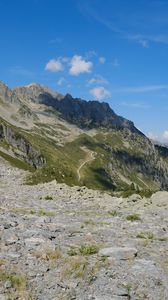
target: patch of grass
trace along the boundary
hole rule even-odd
[[[18,293],[20,295],[25,295],[27,287],[27,284],[26,277],[21,275],[14,272],[12,272],[5,270],[1,270],[0,275],[0,281],[4,283],[4,282],[9,281],[10,281],[11,285],[11,287],[15,289]]]
[[[112,222],[102,221],[98,221],[97,224],[100,225],[110,225],[111,223]]]
[[[149,232],[145,232],[145,233],[142,232],[136,235],[138,236],[135,237],[142,239],[153,240],[155,237],[153,233]]]
[[[4,265],[5,265],[6,261],[5,259],[1,259],[0,257],[0,267]]]
[[[81,255],[85,256],[92,255],[98,253],[99,249],[97,245],[83,245],[79,248],[79,253],[80,251]]]
[[[125,290],[126,289],[128,295],[127,296],[128,300],[131,300],[131,295],[132,285],[130,284],[124,283],[126,284],[122,284],[122,286]]]
[[[96,222],[92,220],[88,220],[84,221],[84,224],[87,225],[97,225],[97,222]]]
[[[55,212],[51,211],[46,211],[48,210],[41,209],[38,213],[39,216],[49,216],[50,217],[55,216]]]
[[[32,209],[29,211],[30,214],[35,215],[36,213],[36,211]]]
[[[168,238],[163,236],[163,237],[158,238],[159,241],[167,241],[168,239]]]
[[[48,261],[54,260],[54,261],[58,260],[62,257],[62,253],[60,249],[54,249],[56,250],[51,249],[47,248],[49,249],[45,249],[42,251],[37,251],[33,253],[34,256],[40,259],[42,259]]]
[[[27,163],[17,158],[15,158],[1,151],[0,152],[0,156],[6,160],[13,166],[20,169],[28,171],[32,171],[30,172],[34,171],[33,167],[32,167]]]
[[[142,190],[137,193],[142,197],[149,198],[153,195],[153,193],[156,191],[147,190]]]
[[[108,214],[112,217],[116,217],[120,215],[119,212],[115,211],[117,210],[111,210],[113,211],[108,211]]]
[[[136,193],[135,190],[128,190],[130,189],[126,190],[121,193],[121,197],[126,198],[130,197],[131,196]]]
[[[38,211],[34,210],[35,209],[23,208],[16,208],[12,210],[16,213],[19,213],[25,215],[31,214],[32,215],[44,216],[48,216],[50,217],[55,216],[55,212],[53,211],[49,211],[42,209]]]
[[[24,208],[15,208],[14,207],[13,212],[18,213],[25,215],[30,214],[35,215],[37,213],[34,209]]]
[[[49,195],[46,195],[44,199],[47,200],[53,200],[53,197]]]
[[[88,225],[94,225],[92,226],[101,225],[110,225],[111,223],[110,222],[102,221],[87,220],[83,222],[85,223],[83,224]]]
[[[77,248],[72,247],[68,250],[67,254],[70,256],[74,256],[78,255],[78,253],[76,249]]]
[[[75,257],[67,258],[69,259],[65,261],[65,264],[62,269],[61,274],[61,278],[62,280],[68,277],[69,279],[70,277],[77,278],[84,278],[87,272],[88,267],[88,263],[86,259],[84,257],[78,256],[73,256]]]
[[[126,218],[126,220],[133,222],[136,221],[140,221],[141,219],[139,214],[131,214],[133,215],[128,215]]]
[[[95,210],[93,211],[80,211],[81,213],[87,216],[95,216],[100,217],[102,214],[99,212]]]

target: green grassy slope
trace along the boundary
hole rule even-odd
[[[15,133],[21,136],[46,159],[46,165],[41,169],[34,170],[18,158],[10,158],[10,155],[4,154],[1,150],[0,155],[18,167],[32,171],[27,179],[27,183],[32,184],[36,184],[42,182],[47,182],[55,179],[59,182],[63,182],[69,185],[85,185],[90,188],[109,190],[129,190],[132,182],[135,188],[142,189],[156,190],[160,188],[164,176],[164,172],[168,166],[166,162],[167,158],[166,156],[164,163],[162,158],[160,158],[158,150],[154,148],[151,142],[142,135],[138,135],[127,130],[104,130],[106,129],[97,130],[97,133],[93,138],[85,133],[80,135],[73,141],[61,146],[52,139],[48,137],[43,128],[39,126],[36,130],[24,130],[11,125],[1,119],[1,123],[5,122],[6,125],[10,126]],[[94,154],[94,159],[84,164],[80,171],[81,179],[78,178],[78,169],[81,164],[86,158],[89,151]],[[1,138],[0,146],[6,149],[10,146]],[[56,134],[53,130],[53,135]]]

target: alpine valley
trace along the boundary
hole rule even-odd
[[[95,101],[87,101],[77,98],[73,98],[70,94],[62,95],[49,89],[48,87],[35,83],[25,86],[12,89],[8,88],[3,82],[0,82],[0,155],[7,160],[14,166],[30,171],[25,183],[33,185],[38,183],[49,182],[55,179],[59,183],[65,183],[70,186],[86,186],[87,188],[104,190],[112,192],[120,192],[128,194],[131,191],[136,191],[140,193],[143,191],[156,191],[168,188],[168,147],[156,144],[148,138],[134,126],[133,122],[117,115],[107,103]]]

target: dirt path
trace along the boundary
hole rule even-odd
[[[83,159],[80,165],[77,170],[78,181],[82,180],[81,179],[81,170],[85,165],[86,164],[90,162],[95,159],[94,152],[95,151],[91,151],[84,147],[82,147],[82,151],[83,150],[85,151],[87,155],[84,161]]]

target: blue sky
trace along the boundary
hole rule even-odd
[[[168,141],[168,124],[167,120],[168,108],[168,0],[162,0],[85,0],[0,0],[0,7],[1,14],[0,23],[0,39],[1,43],[0,52],[0,79],[11,87],[23,85],[33,82],[38,82],[62,93],[70,93],[74,96],[89,100],[96,99],[109,102],[111,106],[117,113],[130,119],[145,133],[163,141]]]

